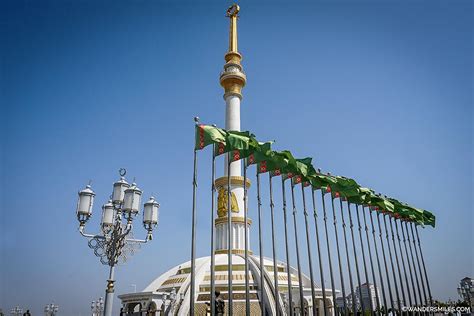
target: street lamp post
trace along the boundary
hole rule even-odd
[[[158,215],[159,203],[152,197],[144,204],[143,221],[144,228],[148,231],[145,240],[133,239],[132,224],[134,218],[139,212],[142,192],[135,183],[129,184],[124,177],[126,173],[125,169],[120,169],[120,174],[121,178],[113,184],[113,192],[110,200],[102,206],[101,234],[88,234],[84,232],[85,225],[92,215],[92,210],[95,194],[90,185],[78,193],[79,197],[76,212],[79,223],[79,231],[81,235],[87,238],[89,247],[94,250],[94,254],[100,258],[101,263],[110,267],[106,290],[104,316],[112,316],[112,307],[114,292],[114,270],[119,261],[125,262],[128,256],[133,255],[140,243],[145,243],[152,239],[152,233],[153,229],[158,223]]]
[[[18,306],[15,307],[10,310],[11,315],[18,316],[22,315],[23,314],[23,310]]]
[[[56,316],[59,310],[59,306],[53,303],[49,304],[47,304],[44,309],[45,315],[46,316]]]
[[[99,300],[96,301],[92,301],[91,306],[92,316],[101,316],[104,310],[104,302],[102,297],[100,297]]]

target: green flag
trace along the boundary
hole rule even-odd
[[[289,179],[292,179],[295,175],[295,174],[291,172],[287,172],[282,174],[282,179],[285,181]]]
[[[424,210],[422,210],[423,214],[423,220],[426,225],[429,225],[433,227],[434,229],[435,225],[436,219],[435,215],[428,211]]]
[[[288,173],[290,173],[290,177],[295,174],[296,166],[296,161],[292,155],[289,151],[283,151],[279,152],[273,151],[271,154],[271,159],[264,161],[260,162],[258,167],[259,173],[270,172],[271,177],[275,176],[284,175],[288,176]]]
[[[413,207],[392,198],[388,199],[394,204],[395,208],[396,217],[411,221],[421,225],[429,225],[435,228],[435,216],[430,212]]]
[[[394,206],[392,202],[391,202],[386,198],[378,194],[375,194],[372,190],[368,198],[368,204],[375,208],[377,210],[381,210],[385,212],[394,212]]]
[[[258,166],[257,167],[258,173],[263,173],[270,172],[272,176],[278,176],[281,174],[281,170],[286,166],[288,162],[287,161],[286,156],[281,154],[281,153],[274,151],[269,151],[265,157],[266,158],[257,162]]]
[[[363,187],[359,187],[358,190],[358,194],[355,196],[351,196],[347,197],[347,200],[351,203],[362,205],[364,205],[368,203],[368,200],[371,192],[370,189]]]
[[[312,159],[312,158],[308,157],[306,158],[300,159],[296,159],[297,174],[296,175],[292,177],[292,184],[293,186],[297,184],[302,183],[304,187],[309,186],[310,184],[309,180],[309,176],[316,173],[315,169],[314,168],[311,163]]]
[[[331,195],[333,199],[340,198],[341,198],[341,194],[337,191],[332,191],[331,189]],[[343,199],[344,201],[344,198]]]
[[[226,134],[228,133],[224,130],[213,126],[200,124],[201,125],[196,125],[195,140],[195,150],[200,150],[209,145],[214,143],[218,143],[225,142]]]
[[[296,160],[289,150],[285,150],[278,153],[281,155],[286,164],[285,165],[281,170],[282,174],[287,174],[291,177],[296,174],[298,173],[298,169]]]
[[[297,159],[294,158],[290,151],[285,150],[280,153],[284,158],[286,162],[286,164],[281,170],[282,178],[284,181],[288,179],[292,179],[295,176],[299,174],[299,169]]]
[[[424,226],[425,222],[424,221],[423,215],[423,211],[419,209],[412,207],[404,203],[402,203],[402,205],[401,210],[402,210],[409,214],[410,216],[411,221],[421,225]]]
[[[254,137],[254,135],[247,131],[243,132],[237,131],[227,131],[227,133],[224,141],[217,144],[215,151],[215,155],[218,156],[225,153],[231,152],[231,162],[239,160],[247,157],[255,151],[258,146],[258,141]]]
[[[302,187],[306,187],[310,185],[310,182],[307,180],[301,175],[295,175],[297,176],[293,176],[291,182],[292,180],[292,185],[294,186],[301,183],[304,186]]]
[[[359,186],[355,180],[348,178],[340,176],[336,176],[335,179],[335,184],[332,185],[332,190],[338,192],[338,193],[346,198],[353,197],[358,197],[360,192],[359,191],[360,186]]]
[[[326,175],[319,173],[314,173],[309,175],[309,181],[311,184],[314,190],[322,189],[325,193],[331,192],[331,186],[335,184],[336,182],[336,178],[330,175]]]
[[[269,171],[270,172],[270,176],[273,177],[282,175],[281,174],[281,172],[279,168],[274,169]],[[266,170],[266,166],[267,165],[263,164],[261,166],[259,165],[259,173],[263,173],[268,171],[260,171],[261,170]]]
[[[416,210],[415,210],[399,201],[393,198],[388,198],[389,201],[394,205],[394,209],[395,217],[400,218],[411,221],[415,221],[417,217]]]
[[[312,158],[308,157],[300,159],[296,159],[297,174],[302,176],[306,179],[311,174],[312,174],[316,173],[314,168],[311,163],[312,162]]]
[[[273,142],[269,140],[269,142],[262,143],[258,143],[258,146],[255,151],[248,156],[246,160],[246,164],[247,166],[259,163],[263,161],[265,161],[272,158],[272,153],[271,146]]]

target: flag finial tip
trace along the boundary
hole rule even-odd
[[[196,124],[198,124],[200,119],[197,115],[195,118],[194,116],[194,120]]]
[[[122,178],[123,177],[125,176],[127,171],[126,170],[125,168],[120,168],[119,170],[119,174]]]

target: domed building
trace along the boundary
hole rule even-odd
[[[249,235],[252,221],[244,217],[244,179],[241,175],[241,161],[231,162],[228,171],[228,162],[224,163],[224,174],[231,176],[215,179],[215,185],[218,193],[217,202],[217,217],[215,221],[215,288],[225,303],[226,314],[229,300],[228,215],[228,204],[231,206],[232,258],[232,297],[233,315],[245,315],[246,307],[245,264],[245,234]],[[211,298],[211,256],[195,259],[195,285],[193,294],[191,283],[191,261],[180,264],[167,271],[151,282],[142,292],[118,295],[122,302],[121,315],[188,315],[192,309],[196,315],[208,315]],[[263,303],[267,315],[277,315],[277,309],[283,315],[289,314],[288,274],[291,278],[291,295],[295,314],[310,315],[315,308],[319,315],[324,315],[322,289],[315,283],[315,298],[311,294],[311,280],[301,272],[304,302],[301,302],[297,269],[290,267],[289,275],[286,263],[280,262],[274,263],[270,258],[263,258],[263,268],[260,264],[260,256],[253,255],[249,250],[248,262],[249,272],[250,315],[261,315]],[[242,99],[242,89],[246,83],[246,79],[241,62],[242,57],[237,48],[237,20],[239,9],[238,5],[232,5],[226,14],[230,18],[229,49],[225,56],[226,63],[220,77],[220,82],[225,91],[224,96],[226,104],[226,117],[225,126],[227,130],[240,131],[240,103]],[[333,314],[333,301],[331,289],[326,289],[326,297],[329,313]],[[274,269],[276,265],[279,291],[275,290]],[[246,187],[250,187],[251,183],[247,178]],[[230,195],[228,191],[228,183],[230,183]],[[193,306],[189,305],[193,296]],[[263,271],[263,284],[260,282]],[[228,203],[228,195],[232,200]]]
[[[190,262],[186,262],[169,270],[150,283],[142,292],[119,295],[122,303],[124,315],[188,315],[190,308]],[[265,258],[264,263],[264,295],[266,304],[265,308],[268,315],[277,315],[278,304],[283,315],[287,314],[288,308],[287,304],[288,294],[286,263],[281,262],[277,263],[280,296],[277,300],[274,294],[273,263],[271,259]],[[195,315],[206,315],[210,312],[207,303],[210,303],[210,263],[211,257],[196,258],[196,292],[194,308]],[[232,261],[233,275],[233,309],[235,315],[245,315],[245,287],[244,258],[240,255],[233,255]],[[259,257],[251,255],[249,264],[250,272],[249,276],[251,315],[261,315],[260,299],[258,295],[260,287],[260,274],[262,270],[259,264]],[[228,258],[226,254],[216,254],[215,259],[215,274],[216,290],[220,291],[223,298],[227,303],[227,263]],[[304,299],[303,305],[308,315],[312,314],[312,309],[316,308],[319,315],[324,315],[323,309],[322,290],[316,286],[316,303],[311,298],[311,284],[309,278],[303,275]],[[292,289],[294,305],[299,309],[298,280],[297,269],[291,268]],[[326,288],[326,297],[328,306],[332,306],[331,290]]]

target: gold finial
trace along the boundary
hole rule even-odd
[[[235,95],[242,99],[242,95],[241,91],[246,82],[246,77],[243,71],[241,63],[242,57],[238,51],[237,30],[237,20],[240,8],[237,4],[234,4],[228,8],[225,15],[230,18],[229,43],[228,51],[225,56],[226,63],[224,66],[224,70],[221,74],[220,81],[225,90],[224,98],[230,95]]]
[[[227,12],[227,16],[230,17],[234,16],[238,16],[239,10],[240,12],[240,7],[236,4],[234,3],[233,5],[228,8]]]
[[[229,7],[226,13],[226,16],[230,18],[230,23],[229,44],[229,52],[238,52],[237,30],[237,22],[238,14],[240,10],[240,8],[237,4],[233,4],[233,5]]]

